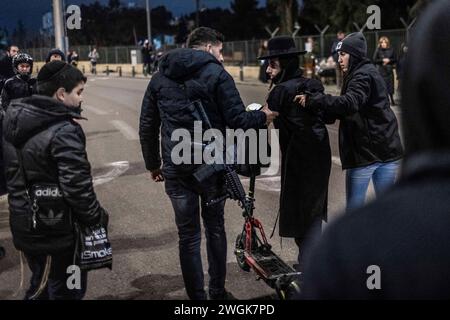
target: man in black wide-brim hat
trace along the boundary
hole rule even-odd
[[[272,80],[271,89],[267,102],[270,109],[279,112],[279,116],[274,122],[275,127],[279,130],[279,136],[282,159],[281,164],[281,183],[279,229],[280,236],[294,238],[299,249],[298,264],[294,266],[297,270],[301,271],[305,249],[312,239],[316,239],[321,233],[322,220],[327,219],[327,205],[328,183],[331,166],[331,154],[327,129],[321,114],[308,112],[301,108],[293,101],[297,92],[323,92],[324,88],[319,80],[303,78],[302,72],[299,68],[299,55],[306,53],[297,49],[293,37],[279,36],[269,40],[268,47],[268,54],[257,59],[269,59],[269,64],[266,71]]]

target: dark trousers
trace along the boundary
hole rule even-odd
[[[73,274],[67,272],[67,268],[71,265],[73,265],[73,250],[67,250],[70,252],[57,255],[53,255],[51,261],[51,267],[47,285],[40,295],[34,299],[37,300],[81,300],[85,295],[87,284],[87,271],[81,271],[80,278],[81,289],[69,289],[67,283],[68,278]],[[29,300],[37,291],[40,286],[46,264],[46,255],[35,255],[24,253],[25,257],[27,261],[32,274],[30,282],[30,286],[25,295],[25,300]]]
[[[225,200],[208,207],[205,204],[208,199],[217,198],[223,188],[223,183],[217,178],[212,178],[200,186],[190,179],[166,179],[165,186],[166,192],[170,198],[175,212],[175,219],[179,236],[179,253],[181,268],[186,290],[190,300],[203,300],[207,298],[204,288],[204,276],[200,249],[201,239],[200,210],[205,231],[208,262],[209,266],[208,271],[210,277],[209,286],[209,294],[212,299],[225,295],[225,284],[227,253],[227,242],[224,224],[224,210]]]
[[[295,238],[295,242],[299,249],[298,258],[298,264],[294,267],[299,271],[303,271],[303,267],[305,262],[305,258],[307,258],[308,251],[321,236],[322,224],[322,219],[317,219],[312,225],[309,230],[305,237],[299,237]]]

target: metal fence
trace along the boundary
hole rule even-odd
[[[264,40],[250,40],[246,41],[224,42],[223,52],[226,63],[233,64],[258,65],[257,57],[261,46]],[[97,47],[99,55],[98,63],[115,64],[131,64],[131,50],[137,50],[137,62],[141,63],[141,47],[133,46],[116,46],[114,47]],[[391,45],[394,49],[399,50],[402,43],[404,43],[406,38],[406,31],[403,29],[389,30],[368,31],[364,32],[368,46],[368,55],[370,59],[378,45],[378,39],[382,36],[386,36],[390,39]],[[314,43],[313,50],[314,56],[319,59],[328,57],[331,53],[331,46],[336,37],[335,34],[326,34],[322,37],[318,35],[296,37],[295,41],[298,48],[304,48],[308,38],[311,37]],[[25,50],[34,57],[35,61],[44,61],[51,48],[30,48]],[[71,46],[70,50],[75,50],[79,56],[79,61],[88,60],[88,54],[93,46]],[[163,51],[174,48],[174,46],[170,47],[166,46],[161,49]]]
[[[224,57],[227,62],[234,64],[238,64],[242,62],[245,65],[257,65],[258,63],[257,59],[259,52],[259,50],[264,40],[252,40],[248,41],[242,41],[228,42],[224,43]],[[400,50],[401,44],[405,42],[406,38],[406,31],[401,29],[397,30],[390,30],[368,31],[364,32],[367,41],[368,49],[368,57],[371,59],[378,45],[379,37],[386,36],[390,39],[391,47],[398,51]],[[313,54],[317,59],[328,58],[331,54],[331,47],[336,38],[336,34],[325,34],[322,40],[320,35],[316,35],[296,37],[295,41],[298,49],[304,49],[309,37],[313,39]]]

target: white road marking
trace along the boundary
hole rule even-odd
[[[112,169],[108,172],[107,173],[93,178],[93,182],[94,186],[100,185],[111,181],[126,172],[129,168],[129,162],[127,161],[117,161],[119,162],[115,162],[107,164],[108,167],[112,167]]]
[[[109,114],[109,112],[90,105],[83,105],[82,108],[83,109],[93,113],[97,115],[105,115]]]
[[[132,127],[123,121],[119,120],[113,120],[111,121],[110,121],[112,125],[118,129],[125,137],[126,139],[131,140],[139,140],[139,136],[137,131]]]

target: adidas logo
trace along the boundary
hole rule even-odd
[[[63,197],[63,195],[59,188],[55,187],[50,187],[43,189],[39,189],[35,191],[35,196],[38,197]]]

